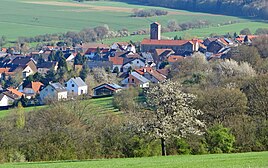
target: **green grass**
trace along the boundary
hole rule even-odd
[[[47,168],[45,167],[54,168],[181,168],[218,168],[263,168],[268,167],[268,152],[262,152],[258,153],[253,153],[231,154],[203,155],[187,156],[188,155],[178,156],[159,157],[139,158],[119,159],[101,160],[79,161],[70,161],[54,162],[24,163],[6,164],[0,165],[0,168]]]
[[[111,29],[116,30],[126,28],[131,32],[144,28],[149,28],[149,23],[156,21],[160,22],[164,27],[168,22],[168,21],[173,19],[178,21],[179,23],[197,20],[208,20],[211,24],[215,25],[235,20],[238,20],[242,23],[235,24],[228,28],[222,27],[222,29],[212,28],[208,30],[204,29],[204,31],[211,31],[208,33],[217,33],[222,32],[224,33],[234,31],[238,32],[245,27],[249,27],[253,32],[256,28],[263,27],[267,27],[268,24],[256,22],[252,22],[249,20],[231,16],[215,15],[211,14],[197,13],[179,10],[165,9],[173,13],[175,11],[179,13],[170,15],[146,18],[134,18],[130,16],[133,8],[156,8],[156,7],[152,7],[137,5],[132,5],[120,2],[102,1],[79,3],[68,0],[1,0],[0,5],[0,23],[1,25],[0,36],[5,35],[10,40],[14,40],[18,37],[23,36],[31,37],[37,35],[49,33],[54,33],[72,31],[79,31],[84,28],[97,26],[107,24]],[[25,3],[26,2],[36,1],[40,2],[47,1],[55,2],[56,1],[73,3],[74,4],[90,5],[92,7],[86,6],[60,6]],[[128,9],[126,10],[119,11],[103,10],[93,10],[93,7],[114,7]],[[203,28],[199,31],[197,30],[199,36],[207,35],[207,33],[202,32]],[[132,38],[140,40],[141,36],[136,37],[128,37],[127,40]],[[192,34],[197,34],[194,29]],[[235,30],[230,29],[234,27]],[[164,9],[159,7],[159,9]]]
[[[88,111],[97,113],[101,114],[114,113],[119,114],[119,110],[114,107],[112,103],[113,98],[111,97],[105,97],[107,98],[90,99],[86,100],[82,100],[82,103],[88,105],[87,108],[89,109]],[[47,108],[49,106],[37,106],[35,107],[29,107],[23,108],[25,112],[36,111]],[[16,110],[14,109],[10,109],[8,110],[1,110],[0,113],[0,119],[5,117],[9,115],[10,114]]]
[[[245,23],[240,23],[222,26],[216,27],[212,27],[197,29],[193,29],[185,31],[173,32],[163,33],[162,36],[165,37],[169,38],[173,38],[177,35],[183,37],[187,37],[192,38],[196,37],[197,38],[204,38],[208,37],[211,33],[214,33],[218,35],[223,35],[229,33],[230,33],[232,36],[234,32],[238,33],[244,28],[245,28],[249,27],[248,25],[250,25],[250,31],[254,32],[259,28],[268,26],[268,24],[267,23],[257,22],[247,22]],[[131,41],[137,42],[142,40],[145,38],[149,38],[149,35],[137,35],[133,36],[125,37],[110,39],[105,39],[103,42],[106,44],[110,44],[116,41],[128,41],[133,40]]]

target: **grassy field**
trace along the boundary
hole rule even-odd
[[[100,1],[80,3],[69,0],[1,0],[0,5],[0,23],[1,25],[0,36],[5,35],[10,40],[14,40],[20,36],[33,36],[41,34],[74,31],[79,31],[84,28],[107,24],[111,29],[116,30],[126,28],[131,32],[143,28],[148,28],[151,22],[157,21],[165,26],[169,20],[176,20],[180,23],[198,20],[208,20],[213,26],[235,20],[241,22],[230,26],[213,27],[197,30],[190,30],[189,33],[193,35],[204,36],[213,33],[221,34],[233,31],[239,32],[242,28],[249,27],[253,32],[256,28],[263,27],[268,27],[267,23],[254,22],[249,20],[236,17],[201,13],[197,13],[179,10],[165,9],[169,11],[170,14],[166,16],[162,16],[146,18],[136,18],[130,17],[133,9],[138,8],[156,8],[152,7],[137,5],[132,5],[120,2]],[[134,40],[141,39],[142,36],[135,36],[121,39],[128,41],[133,38]],[[164,36],[172,36],[176,33],[168,33]],[[180,32],[179,34],[184,34],[187,32]]]
[[[90,110],[88,111],[94,112],[100,114],[111,113],[109,112],[117,113],[119,112],[118,109],[114,108],[114,107],[112,104],[112,97],[108,97],[104,98],[92,99],[87,100],[83,100],[82,103],[88,105],[87,108]],[[41,109],[47,108],[49,106],[38,106],[34,107],[30,107],[24,108],[24,111],[27,112],[33,111],[37,111]],[[0,119],[3,118],[8,115],[15,111],[17,109],[12,109],[8,110],[1,110],[0,113]]]
[[[178,156],[159,157],[139,158],[119,159],[101,160],[79,161],[72,161],[54,162],[26,163],[4,164],[0,165],[0,168],[47,168],[45,167],[54,168],[180,168],[178,167],[187,168],[241,168],[268,168],[268,152],[261,152],[259,153],[253,153],[231,154],[203,155],[187,156],[188,155]]]

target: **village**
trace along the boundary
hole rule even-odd
[[[163,82],[169,78],[170,66],[175,65],[179,65],[183,60],[192,58],[196,53],[200,53],[209,61],[214,61],[220,59],[230,59],[229,52],[234,48],[240,45],[251,45],[251,41],[259,36],[253,35],[238,35],[234,38],[218,37],[211,37],[204,39],[178,40],[161,39],[161,25],[155,22],[150,25],[150,38],[142,41],[138,46],[130,42],[114,42],[111,46],[100,43],[81,43],[75,46],[68,46],[64,45],[58,46],[42,46],[42,49],[36,51],[26,52],[26,54],[22,54],[19,48],[2,48],[0,52],[0,79],[1,77],[0,109],[6,109],[16,106],[19,101],[26,102],[24,106],[31,106],[47,104],[50,101],[72,100],[78,98],[86,98],[108,96],[120,91],[125,88],[134,87],[147,88],[154,84]],[[87,73],[96,68],[102,68],[116,77],[118,82],[105,82],[90,88],[85,80]],[[69,78],[57,81],[53,78],[56,71],[63,75],[63,67],[68,69],[69,66],[77,74],[69,75]]]

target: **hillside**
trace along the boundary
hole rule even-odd
[[[118,112],[118,109],[114,108],[114,107],[112,103],[113,98],[111,97],[107,97],[105,98],[91,99],[87,100],[83,100],[81,101],[83,105],[87,105],[87,110],[89,110],[92,112],[100,114],[113,112],[116,113]],[[29,107],[23,108],[24,112],[30,112],[34,111],[38,112],[40,110],[48,108],[48,106],[36,106],[32,107]],[[15,113],[16,109],[11,109],[7,110],[0,110],[0,119],[1,119],[9,115],[10,114]],[[68,105],[68,102],[67,103]]]
[[[123,2],[105,1],[83,2],[83,3],[67,0],[51,0],[47,1],[43,0],[36,1],[32,0],[22,1],[24,0],[2,0],[0,7],[0,19],[1,27],[0,36],[6,36],[9,41],[13,41],[22,36],[31,37],[39,35],[57,33],[62,33],[70,31],[78,32],[85,28],[92,28],[98,26],[108,25],[111,30],[119,30],[126,28],[130,33],[142,29],[149,29],[148,25],[152,22],[159,21],[165,28],[170,20],[176,20],[178,23],[193,22],[200,20],[206,20],[209,24],[209,28],[215,28],[215,30],[209,30],[209,33],[202,33],[207,36],[212,33],[216,33],[220,31],[223,26],[232,22],[232,28],[224,31],[225,33],[230,32],[238,32],[246,26],[252,29],[253,33],[256,29],[256,27],[261,28],[267,27],[268,24],[254,21],[237,17],[203,13],[191,12],[187,11],[170,9],[159,7],[152,7],[134,4],[128,4]],[[170,13],[164,16],[157,16],[146,18],[131,17],[133,10],[138,8],[147,9],[156,8],[166,10]],[[128,41],[134,38],[134,36],[129,36],[125,39]],[[175,37],[173,35],[166,35],[169,37]],[[207,29],[204,27],[197,30]]]
[[[6,164],[0,165],[0,168],[43,168],[47,167],[54,168],[66,168],[64,167],[73,168],[88,168],[86,167],[95,168],[100,168],[98,167],[107,168],[113,167],[120,168],[175,168],[179,167],[196,168],[194,167],[205,168],[213,167],[222,168],[238,168],[251,167],[255,168],[260,167],[268,167],[268,162],[267,160],[268,156],[268,152],[262,152],[258,153],[252,153],[230,154],[204,155],[197,155],[195,156],[191,155],[160,157],[138,158],[120,159],[100,160],[78,161],[47,162],[33,163],[24,163]]]
[[[236,0],[231,1],[227,0],[165,0],[161,1],[155,0],[136,0],[135,2],[138,2],[144,4],[155,6],[159,6],[177,9],[195,11],[201,12],[212,13],[231,15],[246,17],[253,17],[265,19],[268,19],[268,4],[266,0],[250,0],[246,1]],[[133,3],[133,2],[133,1],[127,0],[121,0],[123,1]]]

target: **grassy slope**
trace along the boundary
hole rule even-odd
[[[76,161],[51,162],[31,163],[24,163],[6,164],[0,165],[0,168],[43,168],[47,167],[52,168],[89,168],[87,167],[94,168],[112,168],[110,167],[117,168],[179,168],[177,167],[194,168],[198,167],[201,168],[261,168],[268,167],[268,152],[261,152],[259,153],[253,153],[231,154],[205,155],[187,156],[188,155],[180,156],[157,157],[143,158],[115,159],[105,160],[96,160],[76,162]]]
[[[102,114],[103,113],[116,112],[114,113],[118,112],[118,109],[115,109],[113,105],[112,104],[112,97],[109,97],[105,98],[101,98],[95,99],[83,100],[83,103],[88,104],[87,108],[90,109],[91,112],[94,112]],[[47,108],[47,106],[39,106],[37,107],[30,107],[24,108],[25,112],[35,111],[39,110],[43,108]],[[15,111],[15,109],[12,109],[8,110],[4,110],[0,111],[0,119],[6,116],[14,111]]]
[[[130,17],[131,13],[131,9],[138,8],[154,8],[145,6],[131,5],[119,2],[109,2],[101,1],[84,3],[88,5],[101,6],[126,7],[130,9],[129,11],[114,12],[112,11],[99,11],[87,10],[90,8],[81,7],[59,6],[32,4],[22,2],[24,1],[36,1],[34,0],[1,0],[0,11],[0,22],[1,26],[0,35],[4,35],[13,40],[20,36],[33,36],[41,34],[61,32],[72,31],[78,31],[84,28],[107,24],[113,29],[116,30],[124,28],[128,28],[130,32],[143,28],[147,28],[150,23],[154,21],[157,21],[166,26],[168,20],[174,19],[181,23],[184,22],[196,20],[207,20],[215,25],[233,20],[239,20],[247,25],[241,25],[237,24],[236,32],[246,27],[267,27],[268,24],[259,24],[256,22],[249,22],[248,20],[235,17],[218,15],[210,15],[176,10],[180,14],[148,18],[134,18]],[[70,0],[48,0],[51,1],[60,1],[71,2]],[[82,10],[82,12],[75,12],[72,10]],[[214,31],[209,33],[217,33],[218,29]],[[176,11],[171,9],[166,9],[170,11]],[[35,0],[38,1],[48,1],[46,0]]]

